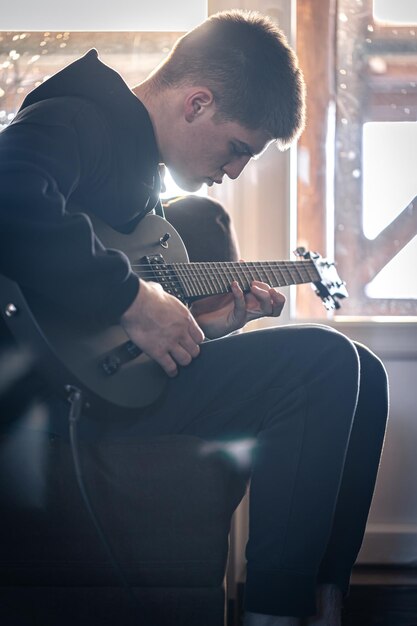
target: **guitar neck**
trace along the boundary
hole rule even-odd
[[[243,291],[248,292],[254,280],[264,282],[273,287],[280,287],[315,282],[321,279],[314,263],[310,260],[299,260],[294,262],[290,261],[229,262],[209,262],[177,263],[169,264],[169,270],[175,274],[186,299],[190,299],[204,296],[224,294],[230,291],[230,286],[233,281],[237,281]]]

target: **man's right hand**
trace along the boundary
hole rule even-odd
[[[178,373],[178,365],[185,366],[191,363],[192,359],[198,356],[200,350],[199,345],[204,339],[204,335],[191,313],[178,299],[165,292],[159,284],[141,280],[139,292],[132,304],[121,317],[121,324],[131,340],[149,356],[162,366],[168,376],[173,377]]]

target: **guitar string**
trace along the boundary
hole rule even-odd
[[[214,263],[216,267],[223,268],[221,267],[242,268],[252,265],[252,268],[263,267],[274,268],[285,267],[291,263],[291,267],[300,266],[306,267],[314,265],[311,261],[282,261],[278,262],[272,261],[236,262],[231,262],[227,261],[223,262],[209,262],[203,261],[201,262],[187,262],[161,263],[161,266],[174,266],[193,267],[204,266],[209,267]],[[151,267],[150,262],[146,263],[132,263],[131,267]]]
[[[184,264],[165,264],[161,265],[135,264],[131,265],[132,269],[144,268],[137,273],[153,275],[156,274],[175,275],[178,270],[192,277],[205,277],[226,275],[232,273],[239,273],[246,274],[251,278],[253,273],[263,273],[267,276],[275,273],[279,273],[290,276],[294,274],[302,277],[302,273],[307,276],[312,276],[315,278],[319,276],[318,270],[313,266],[300,266],[296,267],[263,265],[249,266],[239,264],[224,266],[212,267],[203,263],[202,266],[198,265]]]
[[[207,273],[199,274],[184,274],[179,268],[177,272],[161,271],[154,272],[150,270],[138,274],[140,278],[154,280],[158,281],[162,284],[167,281],[180,287],[186,297],[206,295],[215,295],[227,293],[230,289],[231,284],[235,279],[239,283],[244,292],[249,291],[253,278],[245,276],[242,277],[224,273],[216,277],[211,276],[207,276]],[[303,278],[301,275],[296,278],[291,273],[284,274],[280,271],[281,277],[271,272],[257,278],[261,282],[266,281],[273,287],[282,287],[315,282],[321,277],[317,276],[312,276],[308,273]]]
[[[301,262],[297,267],[284,265],[277,265],[271,266],[270,264],[252,265],[233,263],[213,267],[207,262],[192,264],[188,263],[182,264],[163,264],[159,265],[139,264],[132,264],[131,266],[136,272],[139,267],[139,273],[153,275],[157,274],[174,275],[179,271],[190,277],[221,277],[233,273],[239,273],[243,274],[245,278],[253,279],[253,273],[263,273],[266,277],[275,273],[279,273],[283,276],[288,276],[292,278],[294,273],[300,277],[306,276],[312,279],[319,278],[319,273],[316,267],[309,264],[301,266]]]
[[[281,273],[291,274],[292,273],[300,275],[300,271],[306,274],[310,272],[309,268],[295,270],[290,268],[277,269],[267,268],[251,268],[251,271],[247,271],[243,268],[236,268],[235,272],[232,268],[228,269],[207,268],[186,268],[181,266],[163,267],[156,266],[154,267],[146,267],[138,272],[159,273],[173,274],[178,270],[190,275],[205,276],[205,275],[212,276],[230,273],[239,274],[245,274],[250,277],[255,273],[262,273],[266,274]],[[136,266],[131,267],[136,271]],[[316,275],[318,272],[314,272]]]
[[[177,276],[178,272],[182,272],[185,278],[200,278],[210,280],[216,279],[224,277],[228,279],[237,280],[243,279],[248,280],[257,280],[260,278],[254,277],[254,274],[261,274],[267,278],[271,276],[275,278],[282,278],[287,277],[295,281],[294,276],[299,279],[307,278],[312,281],[321,279],[318,272],[307,270],[303,272],[287,269],[275,271],[268,268],[254,272],[248,272],[242,276],[236,275],[238,273],[225,270],[213,270],[209,271],[203,270],[186,270],[180,267],[175,268],[146,268],[136,273],[141,276],[158,276],[173,277]]]
[[[206,271],[184,271],[184,268],[168,269],[154,268],[145,268],[144,270],[136,273],[140,276],[158,276],[164,278],[174,278],[181,273],[182,277],[186,279],[200,279],[209,281],[225,278],[233,280],[259,280],[263,278],[267,279],[272,277],[275,280],[279,279],[283,280],[288,279],[295,282],[307,280],[307,282],[313,282],[320,279],[320,275],[316,272],[313,273],[307,270],[303,273],[289,270],[285,270],[275,273],[271,270],[258,271],[245,274],[242,272],[243,276],[237,276],[232,272],[222,271],[214,272],[210,274]]]
[[[253,275],[237,276],[227,272],[220,273],[216,275],[216,273],[209,274],[206,272],[188,272],[181,275],[181,278],[190,280],[197,279],[210,281],[217,280],[224,278],[234,281],[250,281],[257,280],[262,282],[263,278],[268,279],[272,278],[275,280],[283,280],[287,279],[293,282],[314,282],[320,280],[319,274],[312,274],[306,271],[304,275],[300,272],[292,273],[289,271],[281,272],[280,276],[276,275],[271,271],[264,271],[262,276],[259,275],[254,277]],[[147,278],[145,277],[173,278],[180,278],[179,273],[173,270],[154,270],[148,269],[141,272],[134,272],[140,277]]]

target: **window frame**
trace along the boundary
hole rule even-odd
[[[411,94],[395,93],[396,108],[387,105],[387,95],[380,80],[373,80],[367,87],[363,77],[369,75],[368,59],[371,54],[390,55],[394,59],[407,40],[411,52],[412,46],[409,37],[410,27],[386,25],[374,21],[372,14],[372,0],[364,0],[360,12],[349,11],[349,0],[324,0],[313,8],[308,0],[297,0],[297,48],[307,85],[308,97],[308,125],[298,145],[298,200],[297,231],[299,244],[322,251],[329,256],[335,255],[340,275],[347,280],[350,296],[343,304],[341,311],[334,314],[334,320],[355,317],[375,318],[379,316],[407,320],[417,317],[417,299],[372,298],[365,296],[364,287],[417,233],[417,205],[412,209],[405,207],[401,214],[374,240],[368,240],[362,233],[362,180],[360,175],[356,178],[352,176],[353,168],[362,173],[362,126],[364,122],[379,119],[391,120],[399,118],[400,105],[413,108],[411,118],[417,119],[417,90]],[[297,296],[296,314],[298,318],[322,318],[323,314],[319,306],[301,293]],[[352,66],[348,69],[349,97],[341,97],[343,82],[347,79],[342,66],[338,67],[338,59],[352,58]],[[349,22],[350,36],[337,29],[345,14]],[[359,52],[358,39],[361,32],[364,36],[364,43]],[[392,69],[394,79],[398,81],[398,66]],[[370,98],[364,92],[364,88],[369,90]]]

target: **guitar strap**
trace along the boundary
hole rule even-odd
[[[165,219],[165,214],[163,206],[161,200],[159,199],[156,204],[154,208],[154,210],[155,214]]]

